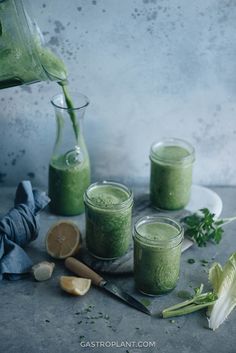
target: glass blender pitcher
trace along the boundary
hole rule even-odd
[[[51,50],[43,45],[43,37],[37,24],[30,18],[26,9],[26,0],[0,0],[0,89],[25,84],[30,84],[36,82],[50,80],[61,81],[65,81],[67,76],[65,65]]]

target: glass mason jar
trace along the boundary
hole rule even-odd
[[[133,236],[134,244],[134,277],[136,288],[144,294],[153,295],[158,295],[166,293],[174,289],[179,277],[180,261],[183,236],[183,229],[179,223],[169,218],[158,216],[145,216],[135,223]]]
[[[84,141],[82,129],[82,121],[86,108],[89,103],[88,98],[81,94],[73,94],[73,107],[68,110],[64,95],[60,94],[53,97],[51,102],[55,109],[56,120],[57,124],[57,131],[55,144],[49,167],[49,197],[51,198],[50,209],[53,213],[66,216],[71,216],[81,214],[84,210],[83,195],[90,183],[90,164],[88,152]]]
[[[195,160],[195,152],[193,147],[186,141],[179,139],[172,138],[159,142],[155,143],[151,146],[150,157],[151,165],[150,188],[150,199],[153,206],[159,208],[169,210],[175,210],[183,208],[188,204],[190,197],[192,181],[192,174],[193,164]]]
[[[133,193],[125,186],[116,182],[102,181],[91,185],[85,193],[84,197],[86,217],[86,242],[89,252],[96,257],[103,259],[112,259],[117,258],[125,254],[128,249],[131,239],[131,223],[133,200]]]
[[[29,15],[29,5],[27,0],[1,0],[0,3],[0,83],[0,89],[19,85],[48,80],[65,81],[67,76],[66,69],[63,62],[48,48],[43,45],[43,37],[41,32],[35,21]]]

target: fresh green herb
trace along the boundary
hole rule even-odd
[[[214,219],[215,215],[206,208],[204,208],[189,216],[183,218],[182,221],[185,227],[185,234],[194,240],[200,248],[201,247],[206,246],[209,241],[214,241],[217,245],[221,241],[224,230],[221,226],[236,220],[236,217],[220,219]]]
[[[194,289],[195,294],[191,297],[193,298],[187,300],[183,302],[170,307],[163,310],[162,313],[163,318],[167,318],[172,317],[179,316],[191,313],[202,309],[208,307],[216,302],[217,298],[217,295],[212,292],[210,292],[202,293],[203,289],[203,284],[201,284],[199,288]]]
[[[190,264],[194,264],[195,262],[195,260],[191,258],[186,261]]]

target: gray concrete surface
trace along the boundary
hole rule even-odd
[[[70,75],[71,89],[85,93],[92,100],[85,117],[85,131],[92,162],[94,180],[119,177],[122,182],[146,181],[149,174],[149,163],[148,156],[151,143],[163,137],[173,136],[187,139],[196,147],[197,159],[194,177],[194,183],[213,185],[236,185],[236,168],[234,152],[236,148],[236,127],[235,122],[236,100],[235,28],[236,4],[234,0],[200,0],[196,1],[182,0],[50,0],[30,0],[33,12],[45,36],[45,41],[65,60]],[[54,114],[49,102],[51,97],[60,90],[55,84],[42,83],[20,88],[12,88],[0,92],[1,113],[0,118],[0,182],[4,185],[14,185],[19,181],[28,177],[40,185],[47,184],[47,167],[54,140],[55,128]]]
[[[159,318],[158,314],[162,309],[179,301],[177,294],[180,289],[189,290],[203,282],[208,289],[207,278],[207,267],[202,266],[200,260],[208,260],[210,265],[213,260],[224,263],[230,254],[236,250],[236,223],[225,226],[225,233],[221,244],[217,246],[212,244],[205,248],[194,247],[182,255],[181,272],[180,280],[176,289],[170,294],[156,298],[149,298],[151,303],[150,307],[154,315],[150,317],[129,307],[104,293],[96,288],[92,288],[85,297],[78,298],[67,295],[60,290],[58,283],[60,275],[69,273],[64,269],[63,262],[58,261],[52,279],[46,282],[38,283],[29,278],[15,282],[1,281],[0,286],[0,352],[13,353],[74,353],[78,352],[141,353],[210,353],[214,352],[235,353],[236,339],[236,310],[232,313],[227,321],[214,333],[207,328],[207,320],[205,314],[201,312],[178,318],[173,322]],[[58,218],[44,211],[41,215],[41,230],[40,237],[28,246],[27,250],[35,263],[43,259],[49,260],[44,247],[44,236],[49,226]],[[144,348],[84,348],[80,345],[90,341],[107,342],[135,342],[155,342],[156,347]],[[229,216],[236,215],[236,188],[228,187],[214,187],[213,189],[221,196],[224,204],[223,216]],[[137,298],[141,299],[148,298],[135,291],[132,276],[111,276],[112,280]],[[0,188],[0,214],[3,215],[13,204],[14,188]],[[140,187],[134,189],[137,202],[148,190]],[[84,216],[74,218],[84,233]],[[190,258],[194,258],[196,262],[192,265],[186,262]]]

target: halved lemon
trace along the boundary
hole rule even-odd
[[[49,230],[46,236],[45,243],[46,241],[46,249],[49,255],[54,258],[60,259],[64,259],[70,256],[77,254],[80,248],[80,238],[81,238],[79,229],[75,223],[71,221],[63,220],[53,225]]]
[[[91,280],[86,278],[82,278],[71,276],[61,276],[60,279],[60,285],[63,290],[69,293],[77,296],[81,296],[87,293],[90,288],[91,284]]]

